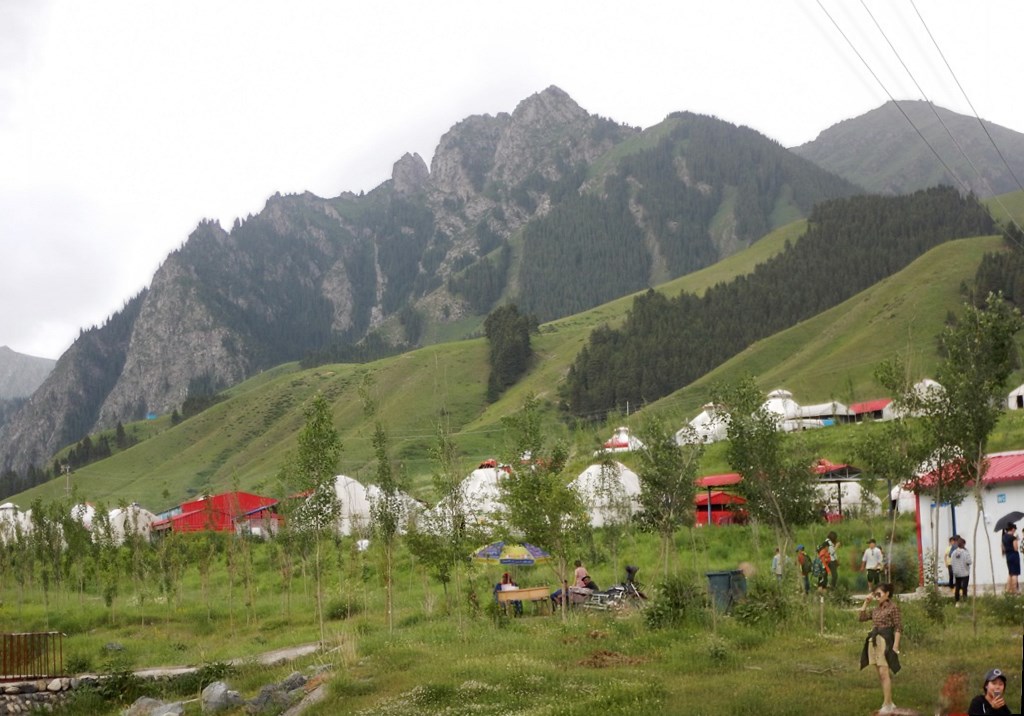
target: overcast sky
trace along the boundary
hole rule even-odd
[[[57,358],[84,328],[101,322],[147,284],[164,257],[183,242],[201,218],[216,218],[227,229],[236,217],[258,212],[271,194],[309,191],[321,196],[371,189],[389,177],[392,165],[405,152],[417,152],[429,163],[441,135],[467,115],[511,112],[520,100],[551,85],[562,87],[587,111],[646,128],[676,110],[691,110],[753,127],[789,147],[809,141],[833,123],[868,112],[888,100],[923,98],[875,24],[876,20],[930,100],[957,112],[973,114],[909,0],[726,0],[615,3],[596,0],[499,3],[482,0],[323,2],[72,0],[0,0],[0,343],[26,354]],[[1024,21],[1023,1],[913,0],[979,115],[998,124],[1024,132],[1024,96],[1019,89],[1024,63],[1019,37]],[[870,72],[840,33],[841,28],[870,67]]]

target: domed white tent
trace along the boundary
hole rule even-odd
[[[1022,384],[1009,393],[1007,397],[1007,408],[1010,410],[1024,409],[1024,384]]]
[[[568,485],[577,492],[587,507],[590,517],[590,522],[593,527],[601,527],[607,524],[623,523],[639,510],[639,497],[641,490],[639,476],[620,462],[615,461],[607,464],[600,463],[591,465]]]
[[[0,506],[0,544],[8,544],[17,540],[19,536],[27,535],[32,530],[31,515],[31,510],[23,512],[14,503],[5,503]]]
[[[762,407],[769,412],[776,415],[778,429],[787,432],[791,432],[824,427],[824,422],[819,419],[804,418],[801,406],[792,398],[792,393],[784,389],[776,389],[769,393],[765,402]]]
[[[373,503],[382,494],[380,488],[375,485],[365,486],[355,479],[345,475],[336,475],[333,484],[334,495],[338,503],[337,532],[344,536],[368,534],[371,528]],[[404,493],[399,492],[400,508],[401,515],[399,520],[400,528],[404,529],[409,513],[417,504],[414,499]]]
[[[690,421],[688,425],[677,432],[675,436],[676,443],[681,445],[694,442],[711,443],[727,439],[728,424],[726,415],[718,413],[711,402],[703,406],[703,411]]]
[[[463,510],[467,520],[475,524],[484,525],[499,521],[502,508],[501,495],[499,482],[508,475],[507,468],[496,464],[492,466],[480,466],[464,479],[460,485],[463,503]]]
[[[638,438],[632,435],[628,427],[624,426],[618,426],[612,437],[603,444],[603,448],[595,453],[606,452],[627,452],[644,448],[644,443]]]
[[[827,484],[819,484],[815,486],[816,492],[823,503],[827,514],[839,514],[840,503],[844,514],[849,510],[853,510],[863,515],[874,515],[879,513],[881,505],[879,498],[871,492],[864,490],[858,482],[852,481]]]
[[[79,503],[72,507],[70,513],[72,518],[82,524],[87,530],[91,531],[96,512],[95,507],[90,503]]]
[[[127,536],[131,534],[136,534],[148,541],[150,537],[151,524],[158,519],[155,514],[143,508],[135,502],[125,508],[118,507],[108,512],[108,517],[112,538],[115,544],[122,544]]]

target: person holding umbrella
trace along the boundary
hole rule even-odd
[[[1017,532],[1016,524],[1011,522],[1005,528],[1002,535],[1002,549],[1007,565],[1009,575],[1005,590],[1006,594],[1017,594],[1019,590],[1019,577],[1021,569],[1019,539]]]

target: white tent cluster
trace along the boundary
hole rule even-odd
[[[151,524],[159,519],[155,514],[135,503],[122,507],[118,507],[108,511],[106,518],[106,524],[109,529],[109,539],[116,545],[123,544],[128,536],[137,535],[148,541],[151,533]],[[95,506],[89,503],[80,503],[73,506],[70,511],[71,518],[81,523],[91,534],[94,542],[104,537],[98,528]]]
[[[795,401],[791,392],[782,387],[769,392],[761,408],[775,416],[779,431],[791,432],[826,427],[839,422],[849,422],[861,418],[853,408],[835,400],[816,404],[802,405]],[[727,439],[728,416],[717,410],[715,405],[709,403],[704,405],[701,412],[675,434],[677,444],[712,443]],[[930,379],[923,379],[914,385],[913,389],[920,397],[928,398],[943,390],[941,385]],[[1024,384],[1007,398],[1011,407],[1024,407]],[[899,416],[887,399],[885,408],[881,408],[881,420],[890,420]]]

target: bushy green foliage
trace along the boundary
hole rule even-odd
[[[782,588],[771,578],[759,578],[748,581],[748,592],[746,597],[738,600],[732,605],[731,614],[736,620],[745,625],[773,629],[782,628],[794,613],[795,601],[790,591]]]
[[[653,596],[643,613],[646,624],[651,629],[662,629],[678,626],[687,621],[697,618],[703,609],[705,604],[704,591],[694,580],[677,575],[671,575],[657,584]]]

